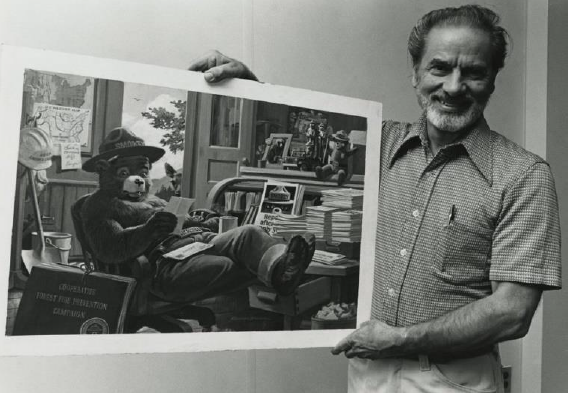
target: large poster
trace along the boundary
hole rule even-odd
[[[12,135],[4,141],[5,166],[0,179],[6,191],[1,195],[6,217],[16,217],[0,225],[1,252],[6,264],[0,271],[0,311],[0,354],[5,355],[42,355],[208,351],[243,349],[331,347],[370,315],[378,192],[379,152],[382,109],[379,103],[286,87],[235,79],[214,85],[207,84],[200,73],[118,61],[3,46],[0,73],[0,123],[6,135]],[[32,72],[69,75],[81,80],[121,84],[122,97],[95,96],[90,108],[40,103],[30,109],[40,131],[48,129],[53,142],[71,142],[84,146],[85,134],[99,143],[107,138],[119,148],[139,146],[134,140],[121,141],[122,136],[88,120],[103,110],[122,112],[122,126],[145,138],[147,147],[140,150],[152,157],[157,149],[166,150],[169,163],[161,161],[142,175],[154,184],[146,189],[129,184],[120,196],[135,204],[143,194],[166,201],[177,196],[195,201],[189,214],[205,226],[218,216],[233,229],[209,227],[196,240],[217,245],[199,248],[201,258],[229,257],[245,278],[231,292],[200,281],[194,284],[204,292],[183,293],[194,305],[214,310],[215,324],[200,327],[201,320],[182,321],[194,326],[193,333],[162,334],[159,328],[129,323],[132,307],[127,314],[124,332],[119,334],[110,329],[67,329],[65,333],[42,330],[41,323],[19,336],[12,333],[14,315],[29,317],[34,303],[19,311],[17,293],[25,292],[30,273],[20,260],[21,254],[44,263],[68,265],[85,275],[91,267],[84,255],[86,250],[103,264],[106,257],[116,264],[116,259],[94,248],[88,224],[80,226],[85,233],[78,233],[71,207],[86,194],[98,188],[96,175],[81,183],[85,170],[100,171],[97,159],[116,160],[116,155],[94,145],[92,156],[80,156],[76,148],[71,165],[54,159],[39,192],[44,194],[39,210],[55,209],[57,213],[43,249],[36,243],[21,245],[23,211],[10,209],[36,197],[21,193],[27,179],[19,163],[19,130],[28,125],[22,106],[26,92],[24,76]],[[310,246],[314,256],[301,280],[284,294],[270,275],[279,269],[258,267],[284,245],[293,243],[294,237],[309,232],[316,236]],[[63,282],[50,289],[50,301],[58,311],[50,313],[41,297],[47,325],[55,317],[58,325],[65,325],[65,318],[94,319],[84,310],[75,311],[67,293],[55,293],[70,287]],[[230,253],[220,250],[247,229],[243,224],[257,222],[256,214],[272,214],[271,233],[253,231],[258,240]],[[304,113],[325,114],[325,126],[313,130],[312,140],[302,135],[288,115],[300,107]],[[295,152],[267,163],[261,156],[278,148],[271,128],[261,128],[270,122],[282,134],[289,134]],[[222,298],[246,306],[241,310],[228,312],[217,308]],[[49,248],[59,232],[73,235],[63,248]],[[340,147],[346,149],[345,161],[333,163],[328,152]],[[171,288],[157,285],[151,289],[164,298],[171,295]],[[225,131],[234,136],[229,144],[217,137]],[[93,291],[88,304],[110,304],[108,298],[99,303]],[[131,299],[135,299],[143,284],[138,281]],[[185,228],[183,236],[195,236],[195,229]],[[119,267],[110,274],[131,275]],[[154,95],[144,105],[148,90]],[[137,243],[123,243],[125,250]],[[192,126],[185,128],[189,113]],[[263,152],[257,160],[259,144]],[[111,334],[82,335],[91,332]],[[148,260],[155,255],[144,252]],[[79,327],[85,322],[73,320]],[[75,161],[80,158],[84,169]]]

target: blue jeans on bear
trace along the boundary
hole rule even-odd
[[[231,292],[249,285],[256,280],[270,286],[271,274],[278,258],[286,251],[287,245],[271,237],[258,226],[246,225],[215,236],[209,243],[212,247],[199,254],[180,261],[162,258],[158,260],[156,273],[151,291],[165,300],[186,302],[199,300]]]

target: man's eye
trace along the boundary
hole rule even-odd
[[[484,78],[487,74],[487,72],[483,69],[469,69],[471,70],[467,70],[465,74],[469,77],[473,79],[480,79]]]
[[[448,72],[449,72],[449,67],[442,65],[433,65],[430,69],[433,73],[438,74],[444,74]]]

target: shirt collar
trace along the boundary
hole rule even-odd
[[[452,149],[461,146],[463,147],[474,164],[490,185],[492,184],[493,166],[493,153],[491,137],[491,132],[485,119],[481,118],[473,129],[468,132],[463,138],[448,146],[443,149]],[[426,118],[424,113],[416,122],[411,125],[408,134],[394,146],[391,152],[391,158],[389,161],[390,168],[398,158],[411,147],[417,144],[427,147],[429,144],[426,133]]]

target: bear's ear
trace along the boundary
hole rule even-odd
[[[97,173],[101,174],[105,172],[109,169],[111,165],[110,162],[104,159],[99,159],[95,164],[95,169]]]

